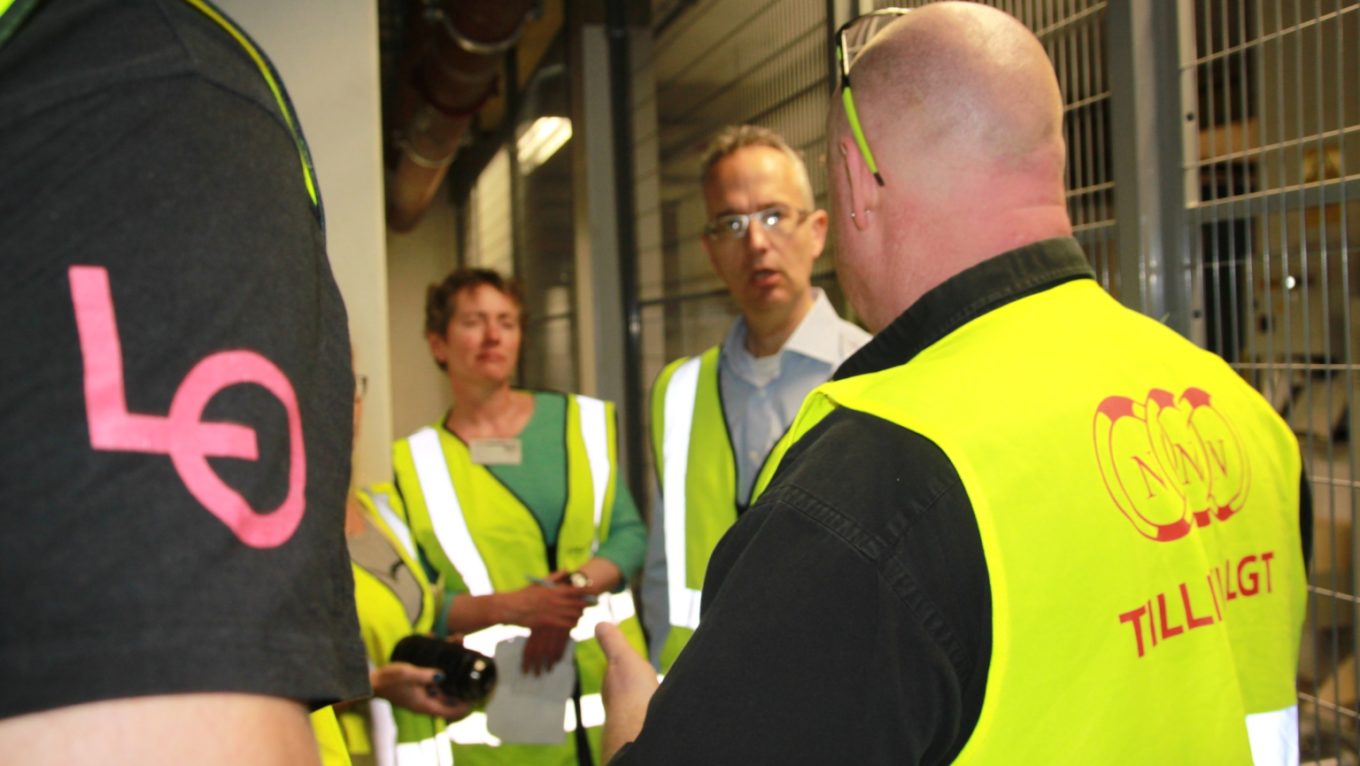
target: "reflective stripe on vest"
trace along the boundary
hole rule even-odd
[[[663,469],[668,596],[670,624],[695,630],[699,622],[701,590],[687,588],[686,569],[686,546],[687,472],[701,358],[695,356],[676,369],[666,389],[664,402]]]
[[[636,610],[632,595],[627,589],[619,593],[603,593],[598,595],[598,603],[585,609],[570,633],[571,638],[578,643],[593,640],[595,627],[602,622],[618,624],[635,616]],[[519,636],[528,637],[530,629],[514,625],[498,624],[468,634],[464,637],[463,646],[493,657],[496,646],[502,642]]]
[[[398,729],[391,703],[382,697],[375,696],[369,700],[370,744],[373,756],[378,766],[395,766],[395,745],[398,739]]]
[[[392,508],[388,495],[384,492],[370,492],[366,495],[371,499],[374,508],[391,533],[403,547],[407,555],[414,561],[418,561],[417,551],[409,529],[403,520]]]
[[[394,445],[394,468],[415,541],[429,560],[445,577],[451,592],[473,595],[520,590],[531,576],[547,577],[550,563],[561,570],[579,567],[591,558],[593,542],[608,540],[615,491],[617,447],[613,404],[596,407],[574,395],[566,395],[567,496],[554,550],[545,545],[543,530],[528,507],[488,469],[472,461],[467,445],[440,425],[431,423],[431,435],[414,435]],[[621,620],[619,627],[631,645],[640,650],[644,644],[632,601],[627,596],[610,594],[584,613],[572,633],[576,641],[571,662],[588,710],[596,709],[589,696],[600,692],[606,662],[593,633],[594,626],[603,619]],[[501,742],[495,755],[484,750],[491,742],[477,716],[455,725],[456,761],[501,757],[502,761],[530,764],[559,762],[560,757],[575,751],[574,739],[567,737],[559,744]],[[509,638],[528,635],[527,629],[499,624],[466,636],[464,645],[494,657],[497,646]],[[591,487],[598,475],[606,478],[604,493]],[[598,732],[591,732],[591,749],[598,760]],[[484,570],[480,584],[466,573]],[[584,722],[592,723],[598,718],[587,712]]]
[[[378,484],[355,493],[365,520],[391,551],[393,565],[408,571],[420,589],[419,611],[412,613],[408,593],[383,577],[389,565],[385,560],[360,562],[351,551],[357,609],[370,668],[386,664],[393,646],[408,634],[429,632],[434,620],[436,598],[434,588],[427,580],[413,548],[412,536],[403,520],[400,499],[395,488],[385,484]],[[367,716],[360,715],[360,722],[367,727],[362,741],[351,742],[370,753],[378,766],[445,766],[452,761],[452,747],[447,737],[441,734],[446,725],[442,719],[402,708],[395,708],[386,700],[374,697],[367,706]]]
[[[602,622],[618,624],[637,615],[631,592],[626,589],[618,593],[602,593],[598,595],[598,603],[586,608],[578,622],[571,632],[571,637],[578,642],[588,641],[594,637],[595,627]]]
[[[1294,705],[1284,709],[1270,712],[1250,714],[1246,718],[1246,722],[1253,761],[1257,766],[1272,764],[1283,766],[1297,766],[1300,762],[1299,739],[1298,706]]]
[[[451,480],[448,466],[440,444],[439,435],[434,428],[424,427],[407,439],[427,508],[440,510],[429,514],[434,533],[456,567],[471,596],[489,595],[494,592],[488,570],[472,538]]]
[[[485,712],[475,712],[460,721],[449,725],[447,732],[451,741],[459,745],[484,745],[496,747],[501,745],[501,740],[490,733],[487,727],[487,718]],[[601,727],[605,721],[605,710],[601,693],[581,694],[580,702],[582,714],[582,722],[585,728]],[[569,734],[577,730],[577,724],[574,705],[569,699],[565,705],[563,727],[564,733]]]
[[[452,481],[450,471],[436,429],[427,426],[414,433],[408,441],[421,488],[435,534],[473,597],[494,593],[489,571],[474,542]],[[594,547],[598,547],[600,526],[603,516],[611,465],[609,457],[607,409],[603,401],[577,395],[582,433],[593,486]]]
[[[413,539],[399,512],[391,506],[396,490],[389,485],[378,485],[355,493],[368,530],[357,539],[349,539],[351,564],[355,569],[355,595],[370,662],[380,665],[387,662],[392,646],[407,634],[429,632],[434,624],[437,598],[414,549]],[[399,618],[380,604],[389,600],[402,613]],[[363,549],[381,540],[383,554]]]
[[[607,409],[604,401],[589,397],[577,395],[577,400],[580,416],[581,431],[591,472],[594,498],[594,525],[595,533],[591,552],[597,551],[600,542],[599,537],[608,485],[611,465],[609,458]]]
[[[453,766],[454,761],[452,749],[452,742],[446,730],[426,740],[419,742],[401,743],[396,746],[396,766]]]
[[[495,592],[488,567],[476,546],[452,481],[448,464],[436,429],[426,426],[407,440],[434,534],[473,597]],[[608,441],[608,409],[601,400],[578,396],[580,428],[593,485],[592,507],[596,545],[604,516],[611,465]],[[604,621],[618,623],[635,618],[636,608],[630,592],[599,594],[597,603],[585,609],[570,635],[578,644],[594,640],[595,626]],[[501,741],[487,730],[485,713],[478,712],[450,725],[448,730],[451,741],[460,745],[500,745]],[[519,626],[499,624],[468,634],[463,646],[493,657],[499,643],[518,637],[527,637],[531,631]],[[601,726],[604,720],[604,709],[600,694],[581,694],[582,722],[588,727]],[[576,730],[575,708],[568,700],[564,710],[564,732]]]
[[[369,701],[369,711],[372,724],[373,755],[377,766],[453,766],[453,757],[451,740],[446,730],[441,730],[425,740],[401,743],[397,741],[398,726],[391,703],[379,697],[375,697]]]
[[[584,728],[594,728],[603,726],[606,716],[601,693],[581,694],[580,703],[582,718],[582,724]],[[564,729],[568,732],[576,731],[575,711],[572,706],[568,705],[564,719]]]

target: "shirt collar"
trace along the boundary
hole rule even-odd
[[[1011,302],[1075,279],[1094,279],[1094,273],[1079,244],[1072,238],[1065,237],[1040,241],[993,257],[958,274],[929,291],[840,366],[833,377],[839,379],[875,372],[905,363],[937,341],[976,318]]]
[[[791,351],[814,360],[833,366],[838,362],[839,340],[836,333],[827,331],[828,327],[835,327],[840,318],[822,288],[813,288],[814,302],[793,333],[781,348],[778,354]],[[722,353],[733,359],[754,359],[745,346],[747,327],[744,317],[738,317],[724,339]]]

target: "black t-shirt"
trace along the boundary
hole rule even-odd
[[[0,400],[0,503],[0,717],[109,698],[200,691],[233,691],[290,697],[315,705],[365,694],[367,685],[342,524],[351,443],[353,382],[345,312],[327,261],[320,217],[306,190],[298,148],[275,96],[245,50],[220,26],[179,0],[64,0],[40,3],[0,50],[0,294],[0,344],[4,361]]]

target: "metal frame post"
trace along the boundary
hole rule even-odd
[[[1196,113],[1183,109],[1182,55],[1166,55],[1164,51],[1181,51],[1182,4],[1151,0],[1110,0],[1105,17],[1110,78],[1116,224],[1121,298],[1126,305],[1155,318],[1191,338],[1195,317],[1194,241],[1187,229],[1186,203],[1198,195],[1184,161],[1187,150],[1187,124],[1193,141]],[[1187,94],[1194,99],[1193,80]]]
[[[568,26],[572,35],[574,183],[577,325],[581,390],[618,402],[621,411],[620,454],[631,488],[643,487],[642,461],[634,456],[643,447],[640,397],[640,323],[637,303],[635,205],[633,185],[631,83],[628,55],[630,28],[626,1],[620,0],[573,5]]]

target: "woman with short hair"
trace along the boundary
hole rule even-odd
[[[395,477],[417,546],[433,574],[443,578],[448,601],[443,630],[464,634],[467,647],[498,656],[502,681],[516,671],[536,676],[548,673],[561,661],[573,662],[576,679],[555,720],[535,727],[516,719],[508,728],[498,726],[494,696],[488,715],[476,713],[451,728],[457,763],[598,763],[603,707],[599,695],[605,661],[593,637],[594,624],[605,620],[620,624],[639,649],[644,645],[625,577],[639,568],[645,549],[645,529],[626,485],[619,478],[614,404],[579,395],[513,388],[523,334],[523,303],[517,282],[485,269],[458,269],[429,290],[426,308],[426,337],[436,364],[447,374],[454,404],[442,419],[395,443]],[[518,668],[506,668],[507,658],[518,659]]]

